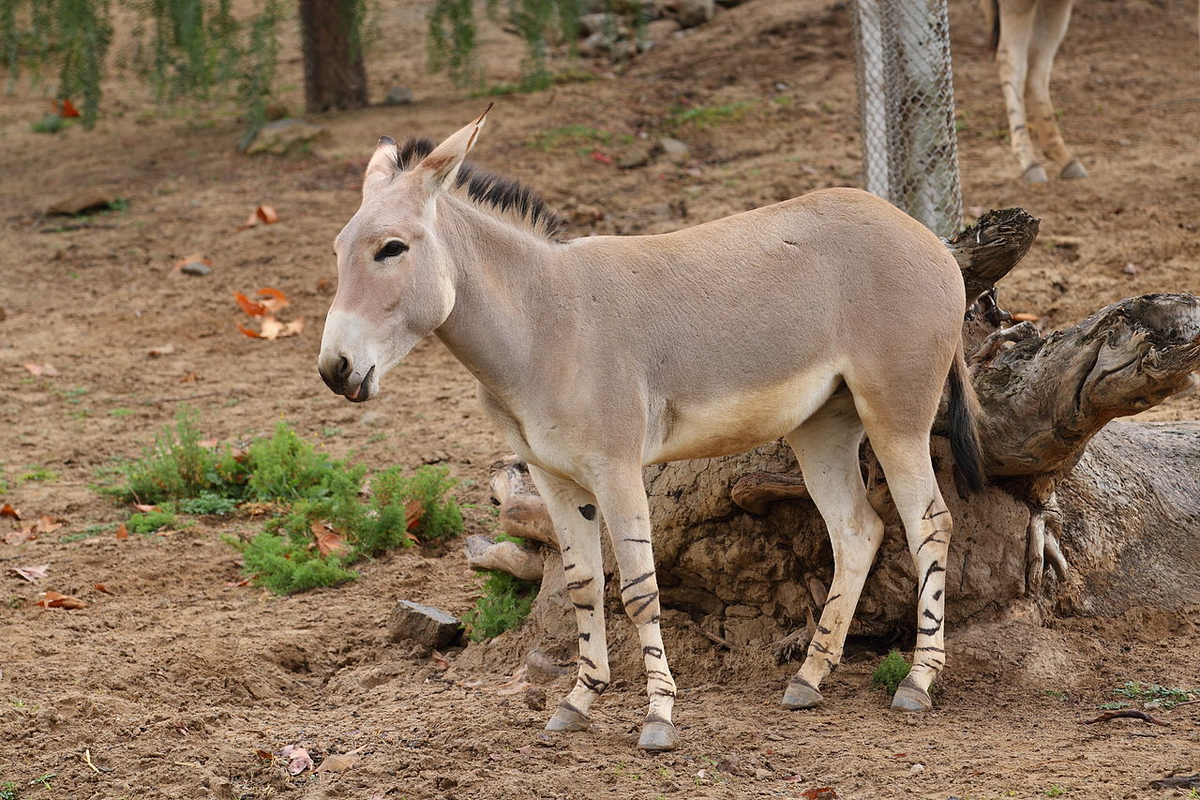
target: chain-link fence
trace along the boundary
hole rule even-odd
[[[863,133],[866,190],[885,198],[945,238],[961,228],[962,205],[959,181],[947,7],[947,0],[855,0],[855,15],[858,87]]]

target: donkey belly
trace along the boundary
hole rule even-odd
[[[731,391],[721,396],[705,398],[667,398],[651,409],[650,429],[647,433],[644,460],[645,464],[714,457],[744,452],[789,433],[821,407],[839,385],[842,377],[836,369],[826,365],[796,374],[784,381],[773,385]]]

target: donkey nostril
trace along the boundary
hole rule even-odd
[[[346,378],[351,373],[351,364],[345,356],[341,356],[338,360],[336,374],[340,377]]]

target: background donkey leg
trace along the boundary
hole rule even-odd
[[[943,500],[930,459],[929,440],[920,424],[909,424],[903,432],[868,430],[872,446],[885,474],[889,490],[903,522],[918,581],[917,634],[912,668],[893,696],[892,709],[904,711],[927,711],[932,707],[927,689],[945,665],[944,632],[946,567],[952,526],[950,514]]]
[[[1027,72],[1028,48],[1032,37],[1035,14],[1035,0],[1000,0],[1000,36],[997,49],[1000,82],[1006,104],[1012,148],[1020,163],[1025,181],[1036,183],[1046,182],[1048,178],[1038,161],[1027,123],[1024,101]]]
[[[1035,120],[1034,126],[1039,144],[1046,156],[1060,167],[1062,178],[1083,178],[1087,176],[1086,170],[1077,158],[1072,158],[1065,144],[1050,97],[1049,88],[1054,58],[1068,28],[1073,0],[1043,0],[1038,3],[1029,53],[1026,104],[1027,114]]]
[[[610,679],[603,600],[604,579],[598,518],[595,497],[576,483],[552,476],[530,464],[530,474],[541,496],[545,501],[560,544],[569,595],[575,608],[579,637],[579,671],[576,684],[565,699],[561,701],[545,729],[553,731],[585,731],[590,724],[588,712],[592,703],[607,689]]]
[[[833,548],[835,569],[829,594],[803,664],[788,686],[782,704],[787,709],[809,708],[817,705],[823,700],[818,687],[840,661],[847,632],[868,572],[884,534],[884,526],[868,500],[859,465],[859,447],[863,434],[863,428],[848,390],[842,389],[811,417],[788,436],[787,440],[795,452],[810,496],[826,523]]]
[[[649,706],[639,740],[639,748],[656,751],[674,749],[678,738],[672,717],[676,686],[669,669],[660,627],[661,606],[653,555],[649,509],[640,469],[613,471],[596,491],[611,539],[620,574],[621,599],[628,614],[638,631],[647,679]]]

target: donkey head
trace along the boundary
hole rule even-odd
[[[460,167],[486,121],[487,110],[479,118],[445,140],[410,170],[400,169],[398,144],[388,136],[382,137],[365,171],[362,205],[334,240],[339,284],[326,321],[318,363],[319,374],[332,391],[358,403],[375,396],[381,377],[409,353],[418,340],[437,329],[450,315],[455,303],[454,271],[433,227],[437,195],[454,186]]]

